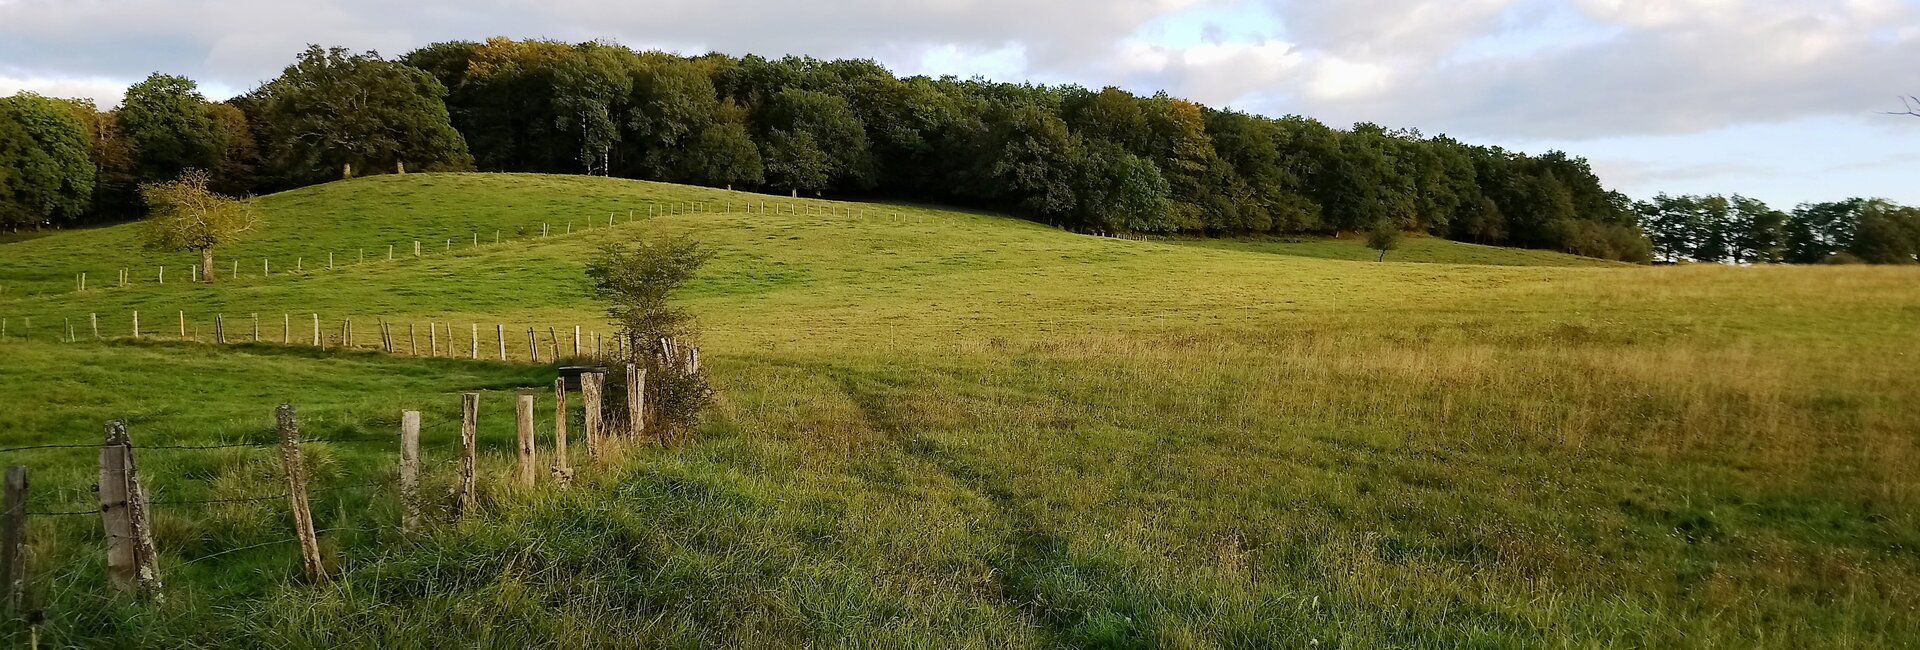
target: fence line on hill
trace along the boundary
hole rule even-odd
[[[620,357],[628,344],[622,337],[572,324],[570,331],[559,326],[526,326],[524,347],[519,339],[520,326],[510,328],[500,323],[491,324],[491,334],[476,320],[461,332],[453,321],[427,320],[424,338],[416,321],[406,320],[404,336],[395,329],[401,323],[380,317],[370,319],[376,328],[373,339],[358,338],[353,317],[324,322],[318,313],[304,313],[301,325],[295,327],[291,312],[283,312],[281,327],[262,329],[259,312],[247,312],[244,331],[229,331],[223,311],[191,320],[183,309],[175,312],[177,327],[143,328],[138,310],[134,310],[121,323],[109,323],[107,332],[120,331],[128,335],[103,335],[99,312],[88,312],[79,331],[73,317],[64,317],[53,327],[53,341],[74,344],[88,336],[93,340],[151,339],[219,344],[274,344],[328,349],[373,350],[404,356],[480,360],[543,362],[570,359],[603,360]],[[30,317],[14,317],[0,317],[0,343],[34,341],[34,318]],[[202,327],[210,328],[203,338]]]
[[[157,601],[162,597],[163,569],[153,539],[152,508],[285,501],[293,523],[290,537],[245,547],[225,549],[177,563],[183,566],[231,553],[296,541],[303,575],[310,584],[329,579],[319,551],[319,534],[344,530],[371,531],[375,529],[314,529],[311,495],[369,488],[377,488],[399,500],[401,513],[394,525],[407,537],[417,536],[431,523],[424,514],[420,486],[422,432],[443,434],[458,446],[458,467],[448,510],[455,521],[479,512],[477,494],[481,392],[461,393],[459,418],[423,427],[421,410],[401,411],[396,437],[325,439],[303,437],[295,407],[283,403],[273,410],[276,441],[199,445],[136,445],[126,420],[108,421],[103,443],[34,445],[0,449],[0,454],[49,449],[98,449],[99,455],[98,507],[67,505],[38,509],[28,508],[28,465],[11,463],[4,472],[4,501],[0,505],[0,611],[13,617],[31,609],[27,601],[26,532],[30,517],[101,517],[109,589]],[[652,424],[645,401],[611,393],[605,372],[585,371],[574,385],[563,376],[554,381],[555,407],[552,427],[536,426],[535,397],[538,388],[514,391],[515,467],[511,483],[524,490],[541,487],[540,449],[552,458],[544,485],[566,490],[581,470],[605,467],[603,462],[632,444],[665,442]],[[193,451],[242,448],[277,449],[284,489],[265,494],[199,499],[154,499],[141,474],[152,477],[154,472],[138,467],[135,455],[169,450]],[[303,444],[396,444],[393,472],[368,480],[316,487],[309,481],[302,453]],[[586,465],[573,465],[567,428],[570,411],[567,392],[578,392]],[[645,369],[627,363],[628,390],[644,390]],[[539,443],[543,429],[553,437],[550,446]]]
[[[758,201],[744,201],[737,206],[734,201],[677,201],[647,204],[647,214],[643,217],[634,209],[629,209],[624,222],[629,223],[661,216],[679,216],[735,213],[737,207],[742,214],[781,213],[778,200],[771,208],[764,198]],[[541,221],[536,235],[531,223],[521,225],[517,231],[525,237],[503,239],[504,228],[495,228],[492,242],[482,242],[481,231],[471,229],[467,237],[444,237],[440,253],[453,253],[457,243],[466,244],[465,250],[506,243],[574,234],[574,220],[563,222]],[[260,257],[259,275],[242,275],[242,259],[229,259],[225,269],[215,269],[216,276],[223,275],[231,282],[243,277],[265,278],[285,275],[311,275],[321,271],[320,256],[316,255],[316,266],[310,270],[305,266],[305,255],[296,255],[290,267],[283,256],[276,268],[271,257]],[[807,206],[804,214],[860,218],[864,212],[859,205],[824,200],[776,197],[786,202],[787,214],[802,214],[801,205]],[[143,287],[143,278],[154,278],[153,286],[166,284],[167,266],[157,265],[149,272],[136,273],[133,267],[116,268],[115,283],[106,287],[95,286],[90,290]],[[334,251],[325,251],[325,270],[367,263],[369,248],[361,247],[354,250],[352,261],[336,260]],[[583,219],[581,232],[618,225],[620,218],[616,210],[608,212],[604,226],[597,226],[601,218],[596,214]],[[421,259],[434,252],[431,239],[413,238],[411,242],[411,258]],[[403,247],[409,240],[386,244],[385,262],[406,260]],[[73,292],[89,292],[90,271],[75,273]],[[199,264],[188,264],[186,283],[201,283],[202,271]],[[373,248],[375,264],[381,261],[379,244]],[[252,256],[244,259],[248,270],[252,268]]]

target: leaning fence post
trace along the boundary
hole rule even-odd
[[[22,593],[24,586],[24,548],[27,519],[26,502],[28,487],[28,471],[25,466],[15,465],[6,468],[5,472],[3,529],[0,529],[0,589],[5,590],[0,595],[0,610],[10,615],[19,612],[23,604]]]
[[[420,519],[420,509],[418,495],[420,412],[412,410],[402,411],[401,424],[401,440],[399,482],[403,506],[402,530],[409,535],[417,531]]]
[[[129,434],[124,419],[107,422],[105,440],[100,453],[99,493],[101,497],[103,526],[106,538],[109,583],[119,589],[158,599],[160,582],[155,563],[156,555],[149,524],[147,495],[140,484]]]
[[[534,329],[530,327],[528,331],[529,340],[530,360],[533,363],[538,363],[539,359],[536,334]]]
[[[552,471],[558,483],[563,487],[569,485],[573,472],[569,462],[568,445],[567,416],[567,390],[565,377],[557,377],[554,384],[556,399],[556,412],[554,429],[555,463]]]
[[[460,468],[461,476],[456,499],[456,510],[463,515],[473,511],[475,504],[476,445],[477,411],[480,394],[470,392],[462,394],[462,415],[461,436],[462,452]]]
[[[603,441],[601,427],[601,409],[603,373],[586,372],[581,375],[581,387],[586,449],[590,459],[598,459]]]
[[[645,383],[645,371],[636,364],[630,363],[626,366],[627,374],[627,402],[629,429],[628,437],[637,439],[644,435],[645,430],[644,417],[644,399],[643,394]]]
[[[522,391],[517,395],[516,412],[518,443],[518,479],[523,486],[531,487],[535,484],[536,476],[535,463],[537,459],[536,454],[534,427],[534,395],[529,391]]]
[[[275,410],[283,470],[288,486],[291,511],[294,519],[295,531],[300,543],[304,575],[310,582],[318,582],[325,579],[316,533],[314,529],[308,496],[307,483],[300,447],[301,441],[294,407],[284,403]]]

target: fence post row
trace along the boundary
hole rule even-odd
[[[283,471],[289,490],[289,506],[294,519],[295,531],[300,543],[304,576],[311,582],[323,581],[325,576],[311,514],[296,414],[293,405],[284,403],[275,410]]]
[[[106,424],[105,440],[100,452],[99,493],[101,499],[103,527],[106,538],[109,582],[114,587],[158,600],[161,585],[156,565],[156,556],[148,516],[148,496],[139,481],[130,438],[125,420],[114,420]]]

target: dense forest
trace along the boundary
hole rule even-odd
[[[433,44],[395,59],[310,46],[281,76],[238,98],[210,103],[187,78],[157,74],[131,87],[120,107],[103,113],[89,103],[23,94],[0,101],[0,225],[12,229],[133,216],[139,184],[172,179],[188,169],[208,170],[216,189],[233,195],[274,191],[359,174],[468,169],[608,175],[804,195],[873,196],[1004,209],[1066,228],[1092,232],[1209,235],[1324,234],[1393,228],[1480,243],[1552,249],[1621,260],[1682,259],[1748,261],[1825,261],[1843,253],[1863,261],[1897,261],[1898,254],[1862,254],[1854,244],[1886,230],[1863,214],[1894,221],[1911,261],[1916,222],[1909,209],[1863,200],[1818,230],[1819,246],[1793,247],[1799,231],[1780,226],[1776,244],[1718,243],[1748,231],[1745,206],[1749,200],[1662,197],[1642,204],[1605,188],[1584,160],[1559,152],[1531,155],[1363,123],[1343,131],[1304,117],[1273,118],[1210,108],[1163,94],[1143,98],[1122,90],[896,76],[872,61],[676,55],[598,43],[496,40]]]

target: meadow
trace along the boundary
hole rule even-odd
[[[1417,238],[1379,263],[1357,240],[1134,241],[1078,235],[1001,216],[909,206],[792,199],[605,178],[477,174],[418,174],[357,179],[257,198],[267,222],[220,258],[241,261],[238,279],[111,286],[119,268],[185,270],[189,256],[141,251],[130,224],[0,243],[0,446],[98,442],[104,420],[127,417],[137,445],[269,441],[272,406],[292,401],[312,424],[308,461],[323,486],[389,479],[398,410],[425,410],[429,495],[451,484],[458,392],[483,391],[482,511],[456,520],[437,496],[425,535],[400,536],[393,497],[380,485],[313,496],[333,581],[303,584],[283,504],[269,501],[160,506],[157,535],[167,599],[156,605],[114,596],[104,585],[97,517],[36,517],[30,536],[30,593],[46,613],[48,647],[1180,647],[1914,647],[1920,634],[1920,376],[1920,269],[1893,267],[1640,267]],[[212,314],[262,316],[274,341],[283,315],[319,314],[331,336],[340,321],[467,325],[492,326],[611,330],[585,292],[584,263],[600,243],[662,233],[688,233],[716,255],[683,297],[698,315],[719,401],[694,440],[668,447],[640,446],[586,471],[571,490],[510,484],[510,390],[551,385],[551,365],[384,355],[362,333],[359,350],[205,342]],[[185,501],[277,493],[276,463],[268,451],[145,451],[139,461],[156,499]],[[34,470],[34,510],[66,510],[92,500],[92,452],[45,448],[0,454]],[[108,340],[58,340],[96,313]],[[200,341],[175,341],[174,314],[185,311]],[[153,321],[139,341],[126,336],[134,309]]]

